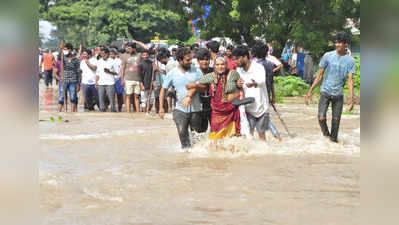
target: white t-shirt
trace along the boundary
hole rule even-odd
[[[115,72],[119,73],[117,74],[119,75],[115,76],[115,80],[119,80],[121,77],[121,76],[122,60],[120,58],[115,58],[114,60],[115,64],[115,68],[116,70]]]
[[[273,63],[276,67],[282,64],[275,56],[268,54],[266,58],[266,60],[267,60]]]
[[[240,67],[237,68],[238,74],[239,72],[241,78],[244,82],[243,88],[245,97],[255,97],[255,102],[250,104],[246,105],[246,112],[257,118],[258,118],[268,111],[269,105],[268,95],[267,91],[265,78],[266,76],[264,67],[260,64],[256,62],[252,62],[247,72],[244,71],[244,68]],[[246,83],[252,83],[252,78],[256,82],[258,86],[249,88],[246,85]]]
[[[166,65],[166,74],[170,72],[172,70],[179,65],[178,61],[176,61],[172,58],[171,58]]]
[[[95,84],[96,80],[96,70],[94,70],[90,69],[88,65],[86,64],[85,60],[82,60],[80,64],[80,68],[82,71],[82,84],[92,85]],[[93,57],[89,59],[89,63],[92,65],[97,66],[97,59]]]
[[[115,66],[115,62],[113,59],[109,58],[105,61],[105,60],[101,58],[97,63],[97,76],[99,76],[99,79],[98,84],[101,85],[114,85],[115,83],[115,76],[104,71],[105,68],[109,69],[112,72],[116,72]]]

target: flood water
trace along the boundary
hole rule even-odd
[[[225,150],[209,152],[207,134],[193,137],[194,147],[186,152],[181,150],[175,126],[169,114],[163,121],[157,117],[143,114],[84,112],[81,105],[78,113],[56,113],[57,90],[40,87],[40,120],[61,117],[70,122],[40,122],[40,208],[43,215],[43,224],[50,225],[148,225],[169,224],[173,225],[188,224],[227,224],[346,225],[359,224],[360,188],[360,106],[355,107],[356,114],[342,116],[338,144],[332,143],[321,135],[316,117],[317,105],[305,106],[302,99],[288,99],[277,107],[294,137],[289,137],[275,114],[271,112],[271,118],[284,138],[280,143],[268,132],[267,143],[241,138],[235,138],[224,141]]]

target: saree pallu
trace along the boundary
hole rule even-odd
[[[217,86],[214,93],[211,93],[213,88],[209,88],[210,95],[212,96],[211,101],[212,112],[211,117],[211,131],[209,139],[214,140],[220,139],[225,137],[240,136],[240,113],[239,108],[235,106],[230,103],[223,102],[223,91],[222,80],[221,77],[218,81]]]

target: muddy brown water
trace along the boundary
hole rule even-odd
[[[56,113],[56,89],[40,88],[40,120],[61,116],[70,122],[40,122],[40,207],[43,217],[43,225],[112,225],[203,224],[253,224],[322,225],[337,224],[342,225],[359,224],[360,182],[360,109],[357,105],[355,115],[343,115],[338,144],[332,143],[321,136],[316,117],[317,105],[305,106],[300,98],[287,99],[285,103],[277,106],[294,137],[289,138],[275,114],[271,113],[272,120],[282,134],[283,141],[279,142],[267,133],[268,143],[242,138],[227,139],[223,144],[228,150],[234,145],[234,151],[224,150],[210,153],[206,134],[193,137],[194,147],[187,151],[181,151],[175,126],[169,114],[163,121],[157,117],[143,114],[84,112],[81,105],[78,113]]]

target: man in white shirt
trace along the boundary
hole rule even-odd
[[[99,99],[98,92],[95,86],[96,82],[97,59],[94,57],[92,57],[91,51],[85,48],[82,52],[82,60],[80,64],[80,68],[82,72],[82,92],[85,103],[85,108],[86,108],[91,111],[95,110],[94,109],[94,106],[96,103],[99,108]],[[93,100],[94,98],[95,102],[94,104]]]
[[[105,101],[107,97],[111,105],[111,111],[116,113],[115,100],[115,88],[114,86],[115,82],[115,78],[118,74],[116,71],[115,64],[114,60],[109,57],[110,52],[108,48],[103,48],[100,53],[102,58],[99,59],[97,66],[97,78],[96,85],[98,88],[100,107],[100,111],[105,112],[107,109]]]
[[[115,90],[118,107],[118,112],[121,112],[123,103],[124,96],[123,98],[124,90],[124,89],[122,85],[121,84],[121,76],[122,60],[120,59],[120,55],[116,49],[111,49],[110,54],[110,59],[111,57],[114,61],[115,65],[115,72],[119,73],[117,74],[119,75],[115,76]]]
[[[246,97],[253,97],[256,102],[246,105],[246,109],[247,117],[249,123],[251,136],[252,134],[253,136],[255,127],[261,140],[266,140],[265,131],[267,130],[269,119],[269,103],[266,85],[266,77],[264,67],[260,64],[255,62],[251,62],[248,47],[241,45],[233,50],[233,55],[235,59],[238,64],[237,70],[240,75],[240,79],[238,82],[238,86],[243,88]]]
[[[267,60],[271,62],[274,66],[273,73],[276,74],[283,66],[283,64],[274,56],[269,53],[268,52],[266,59]]]

